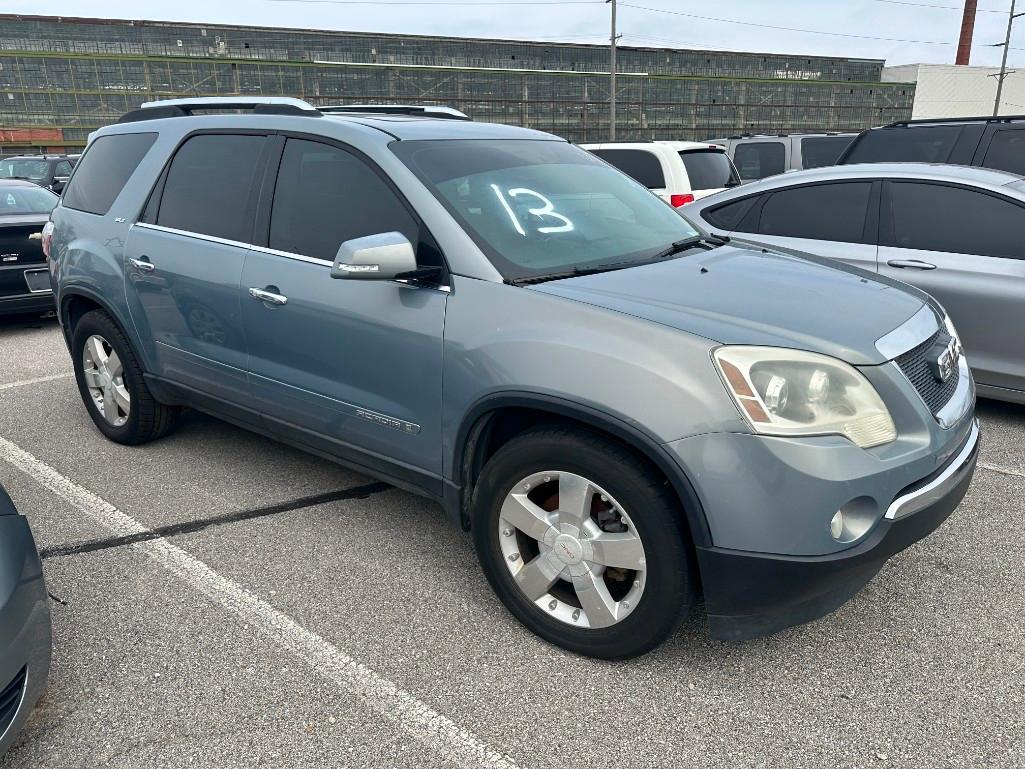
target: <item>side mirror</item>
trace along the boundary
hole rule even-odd
[[[331,277],[338,279],[374,280],[391,280],[417,270],[415,251],[409,240],[399,232],[389,232],[350,240],[342,243],[338,250],[331,272]]]

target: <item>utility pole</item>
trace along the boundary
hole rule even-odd
[[[618,37],[616,28],[617,0],[604,0],[611,5],[610,63],[610,118],[609,141],[616,141],[616,110],[617,82],[616,78],[617,68],[617,47]]]
[[[1001,68],[999,75],[997,75],[997,88],[993,114],[994,118],[999,115],[1004,80],[1011,73],[1007,72],[1007,61],[1009,52],[1014,20],[1025,13],[1015,13],[1016,7],[1016,0],[1011,0],[1006,36],[1004,44],[996,44],[996,47],[1003,46],[1003,52]]]

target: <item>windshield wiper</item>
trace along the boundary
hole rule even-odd
[[[705,236],[698,235],[689,238],[674,242],[667,248],[651,257],[652,260],[658,260],[670,257],[687,250],[699,244],[706,239]]]
[[[513,285],[526,285],[558,280],[624,269],[642,264],[635,261],[626,261],[599,265],[588,267],[575,268],[571,270],[555,273],[551,273],[514,279],[507,282]]]

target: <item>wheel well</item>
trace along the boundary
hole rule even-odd
[[[595,433],[622,446],[657,473],[672,491],[679,507],[680,514],[689,529],[692,548],[696,534],[703,539],[704,529],[695,532],[694,515],[703,521],[703,513],[689,481],[671,478],[657,459],[626,437],[584,418],[528,406],[504,406],[488,412],[479,417],[468,432],[463,447],[462,463],[459,467],[463,488],[462,511],[462,524],[465,529],[470,529],[469,512],[470,500],[481,472],[489,459],[504,445],[514,438],[535,427],[556,425]]]
[[[65,332],[69,340],[77,324],[85,314],[91,311],[99,309],[105,309],[99,303],[87,297],[80,295],[73,295],[64,302],[62,316]]]

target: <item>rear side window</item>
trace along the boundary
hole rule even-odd
[[[593,153],[633,178],[640,183],[650,189],[666,189],[666,183],[660,160],[654,153],[642,150],[618,149],[606,149],[602,150],[594,150]]]
[[[288,139],[280,165],[271,216],[269,246],[277,250],[333,261],[342,242],[355,238],[395,231],[402,232],[415,246],[418,242],[419,225],[399,198],[377,173],[360,158],[342,149],[306,140]]]
[[[1021,259],[1025,258],[1025,208],[1004,198],[963,188],[923,183],[895,183],[888,184],[891,216],[886,244],[900,248]]]
[[[862,241],[871,190],[871,182],[844,183],[816,185],[785,190],[772,194],[762,208],[759,234],[843,242],[858,242]]]
[[[982,165],[989,168],[1025,175],[1025,130],[1019,129],[997,131],[993,137]]]
[[[156,223],[160,226],[242,242],[251,240],[255,207],[255,181],[265,137],[256,135],[225,135],[203,134],[188,139],[176,153],[168,171],[159,205]]]
[[[759,198],[757,196],[748,198],[711,209],[702,213],[702,217],[708,222],[719,229],[730,231],[738,230],[744,217]]]
[[[710,149],[706,150],[693,150],[680,152],[680,156],[685,166],[692,190],[698,190],[719,189],[739,183],[739,179],[726,153],[722,151]]]
[[[852,140],[852,136],[825,136],[823,137],[810,137],[801,139],[802,165],[804,169],[810,169],[835,165],[843,151],[848,147]]]
[[[131,133],[104,136],[97,138],[89,145],[63,195],[63,206],[99,215],[105,215],[157,137],[157,133]]]
[[[782,142],[773,142],[751,142],[737,145],[734,154],[734,162],[739,172],[741,179],[750,181],[764,178],[785,172],[785,149]]]
[[[850,155],[845,159],[844,164],[886,162],[930,162],[943,163],[947,162],[961,133],[961,126],[953,125],[906,127],[876,129],[861,135],[852,148]]]

